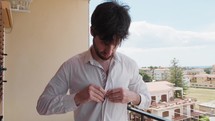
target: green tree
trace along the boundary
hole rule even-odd
[[[142,79],[146,82],[151,82],[152,80],[152,78],[142,70],[140,70],[139,73],[142,77]]]
[[[175,57],[171,62],[170,72],[170,76],[169,81],[175,85],[175,87],[182,87],[185,92],[187,89],[187,87],[183,81],[183,72],[182,68],[177,64],[179,64],[178,59],[177,61]],[[181,92],[182,91],[176,91],[175,93],[175,97],[180,97],[182,95]]]
[[[204,71],[208,74],[212,73],[211,72],[211,68],[205,68]]]

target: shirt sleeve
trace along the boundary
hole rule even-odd
[[[135,92],[140,95],[141,99],[141,101],[139,105],[137,107],[141,109],[145,109],[149,108],[149,107],[151,103],[151,97],[146,84],[142,79],[141,75],[139,74],[139,70],[137,65],[135,62],[133,67],[135,68],[131,69],[132,71],[133,69],[132,76],[132,77],[130,81],[129,88],[130,90]]]
[[[39,98],[37,103],[37,107],[36,107],[39,114],[42,115],[59,114],[68,112],[77,109],[74,99],[75,94],[67,94],[67,93],[69,89],[69,71],[66,66],[66,63],[64,63],[59,69],[55,75],[50,81],[44,90],[42,94]]]

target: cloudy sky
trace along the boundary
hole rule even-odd
[[[130,14],[132,18],[132,22],[130,28],[130,36],[124,42],[118,51],[123,53],[132,58],[136,61],[139,67],[148,66],[171,66],[171,59],[176,58],[179,62],[179,66],[210,66],[215,64],[215,0],[209,0],[205,1],[201,0],[179,0],[175,1],[171,0],[117,0],[121,3],[126,4],[130,6]],[[90,0],[90,15],[95,8],[94,7],[105,0]]]

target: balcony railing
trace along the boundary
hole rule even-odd
[[[151,114],[136,108],[129,106],[127,107],[128,111],[130,111],[136,113],[140,115],[141,116],[137,118],[139,118],[138,121],[155,121],[153,120],[160,121],[171,121],[162,117]],[[136,117],[132,117],[135,119],[132,119],[131,115],[130,117],[130,121],[136,121],[138,120],[134,118]]]

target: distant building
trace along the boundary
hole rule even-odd
[[[187,82],[187,86],[201,88],[211,88],[215,89],[215,70],[215,65],[213,65],[211,71],[211,73],[214,73],[214,74],[206,74],[206,71],[205,73],[204,69],[199,68],[188,70],[184,70],[183,80],[186,84]]]
[[[195,69],[188,70],[184,70],[184,75],[194,75],[201,74],[205,74],[205,73],[204,69],[199,68],[195,68]]]
[[[211,70],[211,74],[215,74],[215,65],[213,65]]]
[[[170,73],[168,68],[160,67],[155,69],[147,68],[141,68],[140,70],[144,71],[146,74],[150,76],[153,80],[158,81],[163,81],[168,79],[170,74],[168,73]]]
[[[190,82],[190,86],[192,87],[207,88],[211,88],[215,89],[215,74],[196,74],[198,75],[194,75]]]
[[[159,81],[169,80],[168,79],[168,78],[170,74],[170,70],[166,68],[157,68],[159,69],[155,69],[154,72],[154,80]]]

